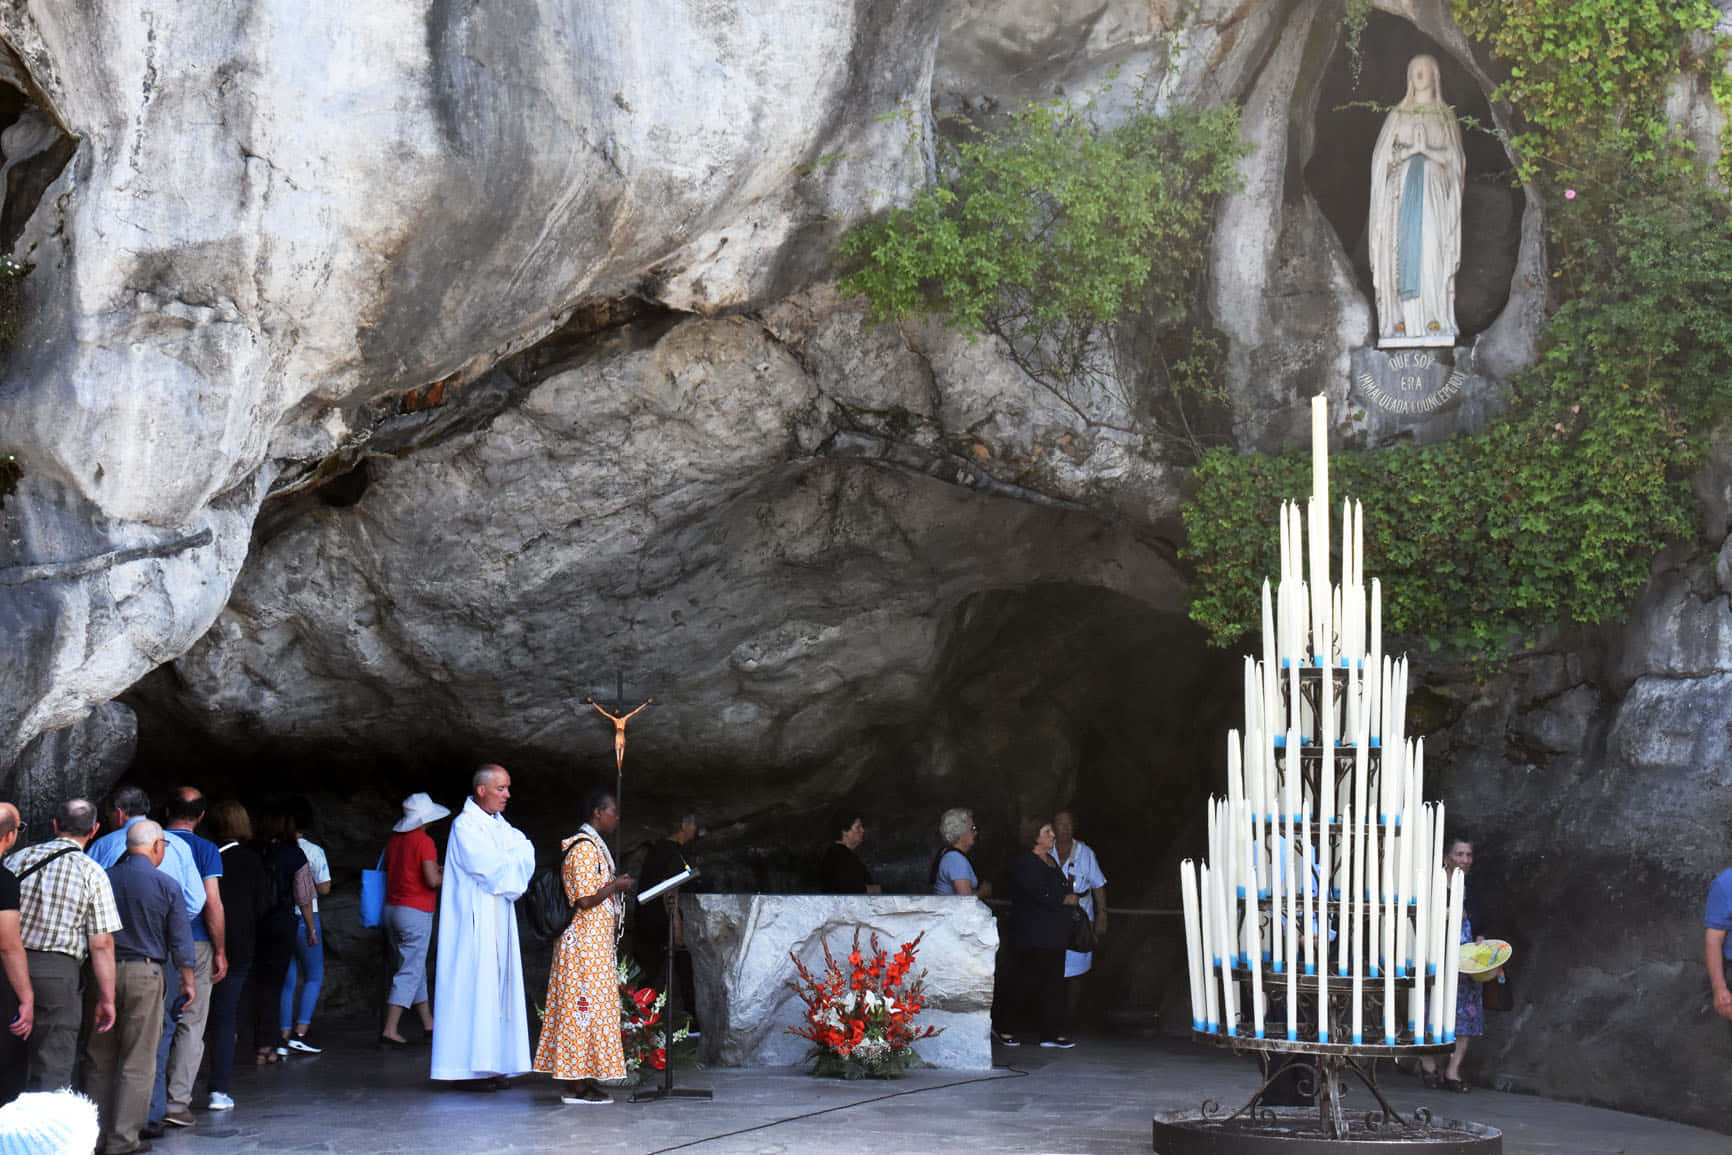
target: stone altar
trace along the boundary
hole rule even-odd
[[[916,965],[926,970],[926,1006],[917,1022],[944,1028],[942,1034],[917,1044],[915,1050],[930,1065],[941,1068],[984,1069],[991,1067],[990,1016],[998,935],[995,919],[983,902],[963,896],[909,896],[686,894],[681,896],[686,942],[691,951],[702,1035],[699,1057],[707,1064],[736,1067],[797,1065],[804,1061],[811,1044],[786,1030],[799,1023],[801,1006],[789,982],[795,976],[788,954],[794,951],[810,969],[823,968],[825,941],[839,958],[848,953],[856,926],[862,929],[862,944],[873,931],[891,952],[924,931]]]

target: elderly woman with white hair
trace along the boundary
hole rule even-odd
[[[978,833],[970,809],[954,808],[943,813],[940,822],[940,833],[945,846],[935,859],[930,874],[934,894],[976,896],[984,899],[990,895],[990,884],[981,883],[969,857]]]

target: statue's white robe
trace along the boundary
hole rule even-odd
[[[488,814],[470,798],[454,820],[447,845],[441,901],[434,1009],[437,1017],[430,1076],[436,1080],[457,1080],[524,1073],[532,1069],[519,942],[513,902],[526,890],[535,866],[533,844],[501,816]]]

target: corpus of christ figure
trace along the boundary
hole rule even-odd
[[[622,716],[611,713],[591,698],[585,699],[595,710],[613,722],[615,730],[614,739],[614,746],[616,757],[616,773],[623,773],[623,760],[626,742],[626,725],[630,719],[654,701],[653,697],[646,700],[637,707]]]

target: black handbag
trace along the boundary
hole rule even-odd
[[[1068,950],[1081,953],[1092,953],[1096,948],[1096,938],[1092,919],[1079,905],[1071,908],[1071,918],[1066,946]]]

